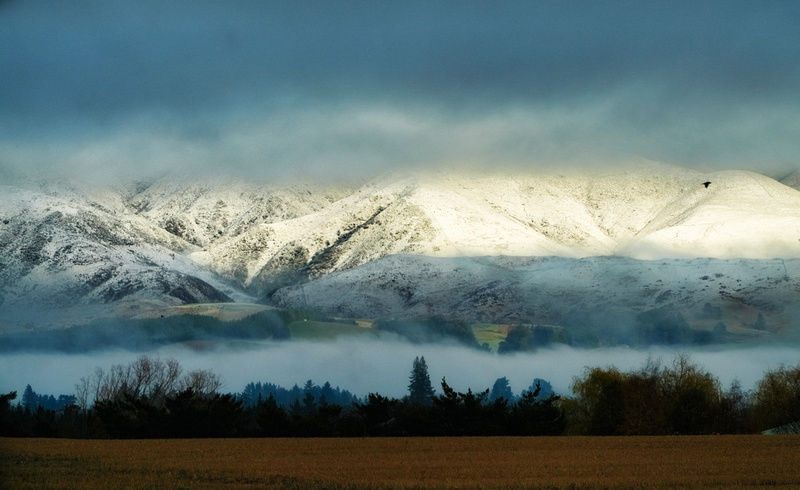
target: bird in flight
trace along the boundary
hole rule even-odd
[[[704,188],[708,188],[711,183],[710,181],[707,181],[702,184],[706,187]]]

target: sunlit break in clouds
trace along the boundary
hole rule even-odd
[[[790,2],[528,2],[500,5],[490,2],[404,2],[400,3],[308,2],[227,3],[223,2],[11,2],[0,3],[0,71],[4,76],[0,100],[0,168],[5,179],[30,171],[56,172],[79,178],[104,174],[218,170],[265,177],[352,178],[407,166],[458,165],[478,166],[560,164],[584,165],[640,157],[686,166],[740,168],[778,173],[798,168],[800,117],[800,51],[800,6]]]

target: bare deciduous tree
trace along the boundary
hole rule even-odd
[[[205,370],[196,370],[188,373],[181,380],[179,384],[179,391],[191,390],[198,395],[204,396],[213,395],[221,387],[222,383],[220,377],[211,371]]]
[[[212,395],[219,389],[222,383],[218,375],[206,370],[196,370],[182,376],[182,369],[178,361],[172,358],[165,359],[153,358],[143,355],[128,365],[116,364],[106,371],[99,367],[88,377],[83,377],[76,386],[76,396],[79,406],[85,409],[92,403],[117,400],[127,397],[134,398],[144,398],[156,405],[161,405],[166,398],[180,391],[191,390],[200,395]]]

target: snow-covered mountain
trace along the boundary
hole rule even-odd
[[[496,175],[433,174],[388,177],[368,184],[319,211],[283,221],[259,224],[242,233],[213,242],[206,250],[191,254],[192,259],[226,276],[235,277],[257,295],[276,274],[300,268],[310,278],[358,266],[387,255],[408,254],[443,257],[508,255],[582,257],[600,255],[616,255],[644,259],[670,257],[755,258],[800,257],[800,193],[762,175],[746,172],[723,172],[704,174],[650,163],[631,170],[590,174]],[[707,189],[702,183],[712,181]]]
[[[129,304],[156,299],[161,303],[180,304],[187,302],[230,301],[230,297],[224,292],[223,281],[211,272],[200,267],[184,255],[193,249],[184,241],[134,214],[129,213],[117,194],[103,194],[92,197],[60,189],[58,192],[33,191],[3,186],[0,190],[3,197],[0,211],[0,324],[37,321],[45,311],[49,322],[72,322],[79,321],[70,312],[80,306],[75,315],[91,315],[98,305],[116,305],[122,301]],[[96,314],[108,314],[107,308],[101,308]],[[59,319],[55,311],[65,316]]]
[[[645,261],[623,257],[599,256],[577,259],[558,257],[459,257],[447,258],[395,255],[382,258],[360,267],[331,274],[317,280],[281,289],[272,298],[276,305],[288,307],[311,305],[349,317],[449,316],[468,321],[492,323],[590,324],[611,327],[633,324],[637,313],[663,308],[682,313],[688,318],[702,318],[707,304],[720,309],[719,320],[724,320],[731,331],[751,332],[759,313],[766,315],[774,329],[779,330],[794,324],[800,311],[800,259],[669,259]]]
[[[278,304],[318,306],[370,316],[402,307],[420,313],[434,303],[496,320],[515,316],[509,309],[547,310],[525,291],[560,291],[563,307],[628,295],[638,308],[657,304],[639,299],[643,294],[685,302],[694,296],[706,298],[703,275],[718,274],[741,281],[714,296],[728,301],[777,303],[800,299],[797,268],[790,259],[783,274],[778,276],[774,259],[800,258],[800,193],[789,176],[782,182],[748,171],[701,172],[650,162],[618,169],[494,174],[429,172],[385,176],[354,188],[305,184],[263,185],[210,178],[189,181],[170,175],[154,182],[97,187],[36,181],[0,188],[0,329],[20,325],[20,316],[50,306],[62,311],[93,305],[128,310],[155,305],[273,298]],[[667,259],[656,280],[612,281],[619,274],[636,278],[660,263],[654,259]],[[438,291],[457,291],[464,302],[445,300]],[[590,301],[580,298],[594,288],[606,291]],[[481,296],[501,298],[494,303],[481,301]],[[699,273],[708,267],[725,271]]]
[[[795,189],[800,190],[800,169],[787,175],[780,179],[780,182],[787,186],[791,187]]]

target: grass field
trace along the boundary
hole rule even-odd
[[[0,488],[9,488],[405,488],[750,488],[767,487],[800,488],[800,436],[758,436],[639,437],[469,438],[254,439],[105,441],[36,439],[0,439]]]
[[[297,321],[288,324],[291,339],[316,340],[332,340],[341,336],[366,335],[373,339],[376,335],[376,332],[370,328],[356,325],[349,325],[344,323],[313,321]]]
[[[498,349],[499,345],[506,337],[510,329],[510,325],[490,324],[477,324],[472,326],[473,332],[479,344],[488,344],[491,349],[496,352]]]
[[[228,321],[239,320],[253,314],[271,308],[265,305],[248,303],[197,303],[168,307],[156,308],[139,315],[143,317],[152,317],[182,315],[201,315],[210,316],[223,321]]]

